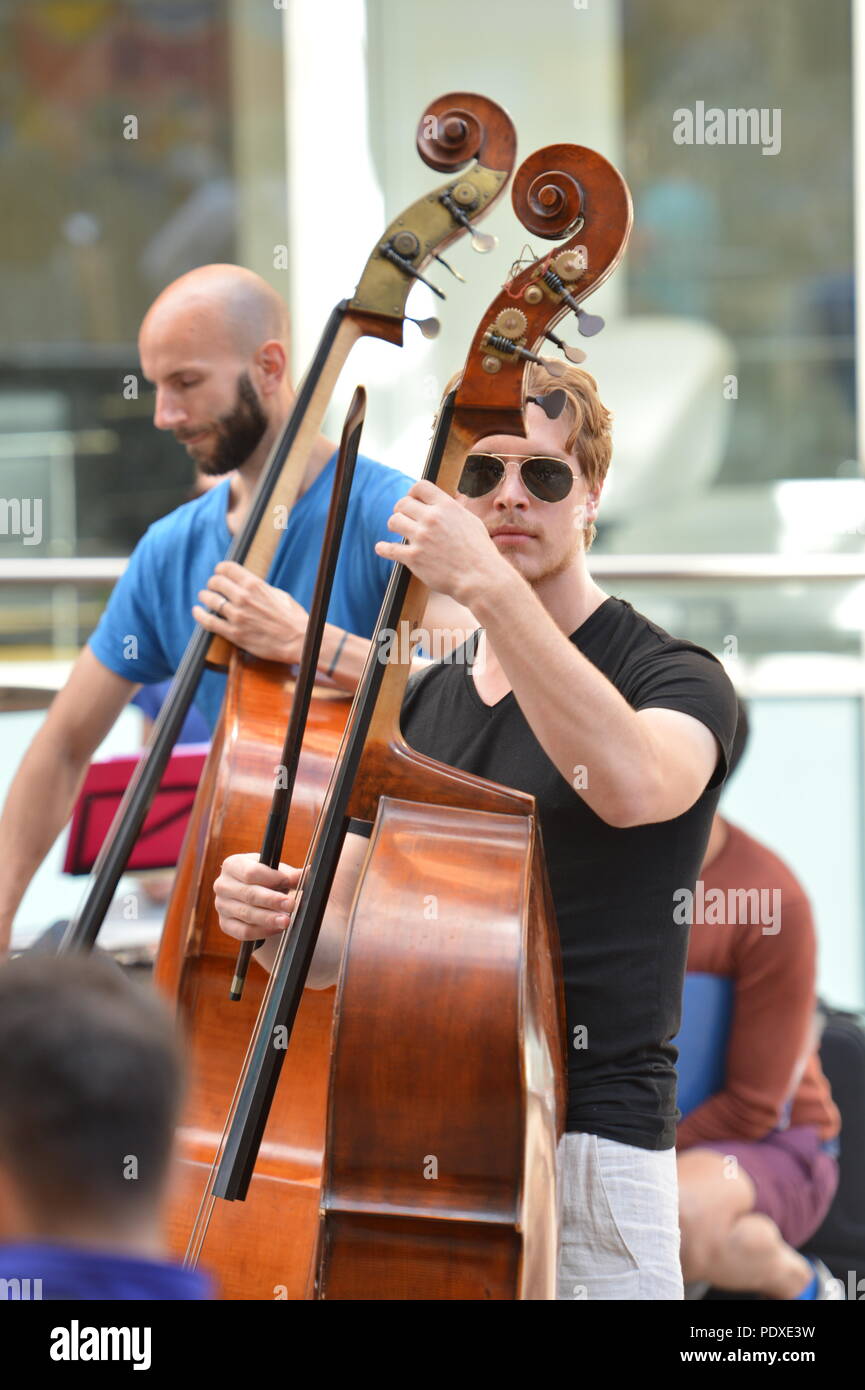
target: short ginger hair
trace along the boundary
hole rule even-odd
[[[573,454],[590,489],[599,488],[605,480],[612,456],[612,413],[602,404],[595,379],[583,368],[563,363],[563,374],[555,377],[541,364],[531,364],[526,379],[526,396],[545,395],[556,389],[564,389],[567,399],[565,407],[571,426],[566,442],[567,451]],[[590,523],[583,530],[585,550],[589,549],[596,535],[595,523]]]

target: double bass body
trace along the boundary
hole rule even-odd
[[[545,868],[530,798],[440,766],[395,741],[392,789],[422,788],[424,802],[381,796],[351,916],[338,989],[304,991],[248,1195],[244,1201],[216,1203],[200,1256],[225,1299],[432,1299],[549,1298],[555,1261],[554,1152],[563,1114],[561,993]],[[201,852],[187,855],[171,903],[156,971],[157,984],[177,1000],[191,1044],[192,1084],[179,1141],[178,1179],[169,1215],[170,1245],[181,1256],[190,1239],[266,982],[263,971],[252,969],[240,1004],[228,1000],[234,945],[219,929],[211,888],[223,859],[253,844],[267,813],[278,733],[291,694],[281,668],[237,657],[230,670],[222,739],[211,749],[187,837]],[[288,862],[303,862],[350,705],[346,697],[323,695],[312,702],[285,848]]]
[[[553,1298],[556,1255],[555,1158],[562,1117],[560,988],[554,973],[546,872],[532,817],[383,798],[380,804],[350,926],[337,997],[319,1257],[318,1297],[334,1299],[471,1299]]]
[[[236,950],[219,928],[212,887],[223,859],[257,843],[269,808],[282,734],[288,718],[292,689],[283,667],[235,655],[230,668],[224,712],[202,776],[165,925],[155,973],[156,985],[177,1004],[190,1049],[190,1087],[178,1143],[177,1177],[168,1214],[168,1239],[178,1258],[185,1253],[216,1154],[235,1085],[264,992],[266,975],[253,965],[242,1000],[231,1003],[227,992]],[[215,1275],[218,1297],[237,1299],[304,1298],[312,1287],[326,1115],[326,1094],[334,995],[334,989],[306,992],[286,1056],[285,1083],[279,1088],[259,1159],[254,1189],[244,1203],[220,1203],[211,1221],[204,1264]],[[284,853],[289,861],[302,863],[332,768],[350,706],[350,698],[330,690],[315,697],[310,711]]]

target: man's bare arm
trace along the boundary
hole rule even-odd
[[[529,583],[497,549],[483,521],[430,482],[421,479],[397,505],[388,527],[406,538],[407,543],[377,542],[376,551],[381,557],[400,561],[432,589],[449,593],[476,616],[530,728],[552,763],[596,814],[613,827],[624,828],[673,819],[693,806],[710,780],[719,758],[720,743],[705,723],[687,713],[669,709],[633,710],[616,686],[570,641]]]
[[[556,767],[597,815],[612,826],[623,828],[669,820],[683,814],[695,804],[711,778],[719,757],[719,742],[706,724],[683,712],[664,708],[634,711],[611,681],[567,638],[522,577],[509,567],[500,571],[501,586],[477,596],[476,608],[498,659],[533,734]]]
[[[138,686],[107,669],[86,646],[77,660],[67,682],[54,699],[45,720],[25,754],[8,793],[0,822],[0,955],[8,949],[14,916],[30,881],[69,818],[93,754]]]

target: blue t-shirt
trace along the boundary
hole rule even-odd
[[[173,677],[196,625],[191,610],[219,562],[225,558],[232,539],[225,521],[231,480],[227,480],[152,524],[136,547],[88,644],[96,657],[110,670],[130,681],[150,685]],[[399,538],[386,527],[396,501],[406,493],[414,479],[359,455],[355,471],[327,620],[357,636],[372,637],[392,565],[373,551],[376,540]],[[336,453],[291,510],[267,580],[272,585],[290,593],[307,611],[310,607],[323,539],[337,457]],[[217,722],[224,694],[225,675],[206,670],[194,700],[212,730]]]
[[[139,708],[150,719],[155,721],[158,716],[170,688],[171,681],[164,681],[156,684],[142,686],[133,697],[131,703]],[[187,714],[176,741],[176,745],[209,743],[211,731],[208,722],[193,703]]]
[[[205,1300],[213,1297],[213,1287],[208,1276],[175,1263],[107,1252],[48,1244],[23,1243],[0,1245],[0,1279],[5,1280],[5,1298],[25,1301],[48,1300],[155,1300],[168,1301]]]

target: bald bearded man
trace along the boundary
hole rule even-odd
[[[8,946],[14,914],[33,875],[68,819],[93,753],[139,686],[165,680],[174,675],[197,621],[257,657],[291,664],[299,660],[323,535],[335,463],[335,445],[320,434],[314,442],[296,504],[288,518],[267,583],[222,558],[245,517],[258,479],[295,399],[289,376],[289,316],[281,297],[258,275],[234,265],[214,265],[198,268],[167,286],[147,312],[138,337],[142,371],[155,387],[154,425],[174,434],[204,475],[229,477],[152,525],[139,543],[99,622],[21,763],[0,820],[0,955]],[[319,665],[342,689],[354,690],[363,667],[392,564],[375,554],[374,543],[388,536],[387,519],[414,479],[359,456]],[[212,729],[219,715],[225,676],[205,672],[195,700]],[[425,621],[458,627],[461,615],[440,603]]]

